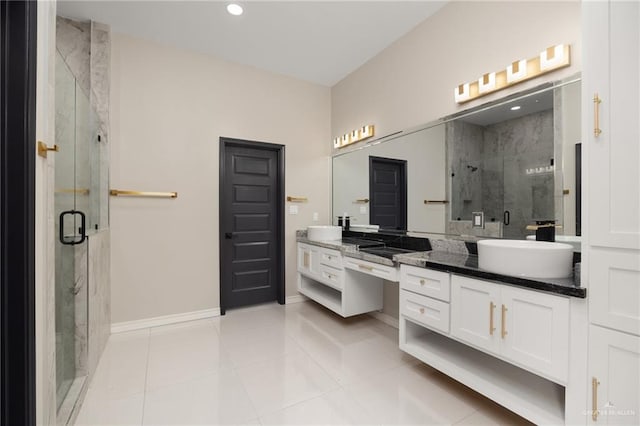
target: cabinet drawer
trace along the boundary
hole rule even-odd
[[[446,272],[436,271],[402,264],[400,278],[400,288],[441,300],[446,302],[450,302],[450,274]]]
[[[343,289],[343,276],[344,272],[343,270],[324,265],[320,265],[319,270],[320,275],[319,279],[323,282],[337,289]]]
[[[322,248],[320,252],[320,264],[323,265],[332,266],[336,268],[342,269],[342,256],[340,252],[335,250],[327,249]]]
[[[444,333],[449,333],[449,304],[444,302],[420,295],[405,290],[401,290],[400,295],[400,314],[430,328],[438,330]]]
[[[396,267],[387,266],[355,258],[345,257],[344,260],[344,266],[347,268],[391,281],[398,282],[398,272]]]

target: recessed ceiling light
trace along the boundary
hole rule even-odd
[[[243,11],[243,9],[239,4],[235,3],[231,3],[227,5],[227,11],[232,15],[237,16],[242,15]]]
[[[510,108],[512,111],[516,111],[521,109],[521,106],[514,106]]]

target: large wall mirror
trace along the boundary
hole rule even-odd
[[[576,188],[581,129],[580,112],[580,78],[575,77],[568,80],[547,84],[509,98],[479,107],[358,147],[347,152],[337,152],[333,158],[333,212],[335,225],[339,215],[349,214],[354,229],[401,231],[421,233],[522,239],[534,233],[526,227],[540,220],[557,220],[559,235],[580,235],[579,188]],[[479,215],[483,220],[481,224],[477,222]]]

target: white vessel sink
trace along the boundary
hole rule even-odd
[[[341,240],[342,236],[342,227],[338,226],[322,225],[318,225],[314,226],[307,226],[307,238],[312,241],[322,241],[337,240]]]
[[[555,242],[565,243],[573,246],[573,250],[577,252],[581,252],[581,236],[559,235],[555,235]],[[528,240],[536,240],[536,235],[530,235],[525,238]]]
[[[537,278],[566,278],[572,275],[573,248],[570,244],[525,240],[482,240],[477,242],[480,269],[497,273],[514,276]]]

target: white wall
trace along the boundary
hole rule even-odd
[[[158,199],[110,198],[110,213],[112,236],[112,319],[115,323],[215,308],[219,307],[219,238],[218,220],[219,136],[286,144],[286,195],[309,197],[308,203],[300,204],[298,216],[286,214],[286,295],[295,295],[295,230],[311,225],[313,212],[319,212],[320,223],[328,223],[330,206],[329,190],[330,120],[330,89],[202,55],[114,33],[112,43],[111,131],[111,188],[153,191],[178,191],[178,199]]]
[[[488,102],[542,83],[571,75],[581,70],[580,1],[558,2],[483,2],[454,1],[449,3],[413,30],[332,88],[332,137],[336,137],[366,124],[375,124],[377,137],[428,122],[463,109]],[[517,59],[533,57],[546,48],[559,43],[571,44],[572,66],[481,98],[460,106],[456,105],[453,98],[454,88],[460,84],[478,78],[486,72],[499,71]]]

